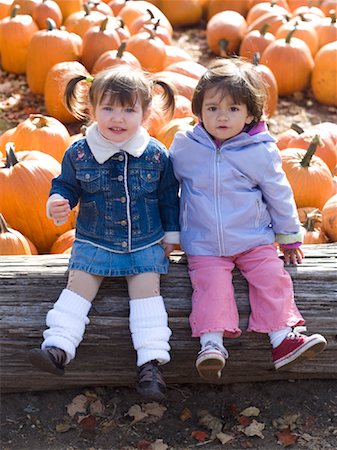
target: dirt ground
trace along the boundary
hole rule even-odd
[[[1,417],[1,434],[0,449],[5,450],[137,450],[230,449],[234,450],[243,449],[278,450],[284,447],[305,450],[337,450],[337,380],[312,380],[294,381],[284,381],[257,383],[246,383],[218,386],[204,384],[196,385],[172,385],[168,387],[167,399],[160,404],[143,402],[133,388],[110,388],[102,387],[43,392],[33,392],[2,395],[0,407]],[[45,113],[43,99],[30,93],[23,76],[17,76],[0,71],[0,133],[27,118],[30,113]],[[278,109],[269,124],[271,133],[277,134],[288,128],[293,121],[303,127],[325,121],[336,122],[336,109],[318,104],[308,92],[280,99]],[[207,64],[213,57],[207,49],[204,30],[200,28],[175,32],[176,43],[191,53],[196,61]],[[79,131],[72,125],[69,129],[72,134]]]

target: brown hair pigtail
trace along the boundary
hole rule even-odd
[[[69,112],[77,119],[82,120],[86,118],[88,114],[88,92],[91,86],[93,80],[88,77],[84,75],[79,75],[69,80],[65,88],[64,99],[65,105]],[[86,83],[79,83],[83,81]]]
[[[154,87],[158,86],[162,89],[163,93],[162,94],[162,98],[164,101],[163,105],[163,109],[165,112],[169,112],[169,113],[172,118],[175,108],[175,99],[176,91],[173,85],[165,81],[158,79],[154,79],[153,82]]]

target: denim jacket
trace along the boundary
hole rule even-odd
[[[89,147],[86,139],[82,138],[71,145],[64,155],[61,174],[53,180],[50,195],[58,194],[69,200],[71,208],[75,207],[79,201],[79,211],[76,227],[76,239],[104,247],[114,252],[121,253],[127,253],[145,248],[161,240],[166,232],[179,231],[179,212],[178,183],[174,176],[171,162],[166,149],[159,141],[151,138],[147,147],[140,157],[133,157],[125,151],[119,151],[101,165],[96,161]]]

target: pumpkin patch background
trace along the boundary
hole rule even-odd
[[[138,396],[133,389],[97,389],[90,392],[83,390],[18,394],[7,394],[3,399],[1,407],[1,445],[4,450],[96,450],[103,449],[124,450],[145,449],[160,450],[197,448],[201,445],[207,449],[240,449],[245,448],[276,450],[285,447],[308,450],[331,450],[336,448],[337,424],[336,382],[327,380],[253,383],[229,386],[174,386],[170,389],[165,414],[151,415],[143,404],[138,413],[145,414],[142,420],[128,412],[135,405],[140,405]],[[23,129],[14,149],[17,153],[27,150],[47,151],[50,143],[54,154],[56,171],[64,150],[70,140],[80,136],[83,123],[74,120],[59,101],[57,80],[65,73],[81,69],[87,76],[112,63],[125,36],[109,29],[110,42],[114,40],[115,50],[99,60],[92,57],[92,45],[98,46],[94,29],[84,39],[84,34],[91,27],[102,23],[106,15],[103,2],[91,2],[96,14],[84,22],[71,16],[82,2],[78,0],[65,0],[59,2],[68,18],[69,29],[83,39],[83,60],[79,63],[78,50],[79,41],[76,37],[69,46],[66,61],[58,53],[41,56],[39,41],[27,67],[27,73],[22,73],[22,61],[18,58],[3,59],[8,70],[0,69],[0,150],[4,155],[4,141],[10,141],[13,128]],[[175,131],[193,125],[189,100],[196,80],[205,66],[222,52],[208,31],[211,16],[218,12],[216,3],[226,9],[236,8],[235,14],[229,15],[229,25],[241,30],[227,51],[237,53],[247,29],[238,14],[247,13],[245,0],[162,0],[154,3],[160,5],[162,14],[158,32],[167,43],[181,51],[181,59],[187,52],[189,64],[181,65],[172,57],[170,70],[151,54],[152,49],[144,49],[135,38],[123,51],[132,48],[138,59],[132,54],[123,56],[129,64],[142,65],[148,70],[161,71],[164,77],[175,73],[175,82],[178,89],[177,110],[172,124],[167,118],[153,115],[149,124],[150,132],[168,146]],[[308,143],[315,133],[311,127],[324,123],[337,124],[336,99],[336,77],[330,85],[332,104],[327,104],[325,93],[313,91],[311,85],[297,90],[292,89],[290,71],[278,75],[281,95],[271,94],[269,128],[272,134],[280,138],[280,147],[287,148],[290,136],[297,145],[300,134],[290,128],[295,124],[303,129]],[[34,239],[48,223],[48,219],[42,219],[44,203],[35,223],[23,228],[29,244],[20,242],[21,248],[30,248],[31,254],[69,252],[74,235],[74,220],[61,232],[51,226],[47,237]],[[331,195],[325,194],[314,204],[304,204],[299,214],[307,229],[309,242],[335,242],[337,237],[320,233],[323,206],[336,190],[336,179]],[[56,118],[62,123],[57,131],[57,144],[54,136],[46,136],[42,148],[27,148],[26,128],[39,126],[47,117]],[[79,394],[100,401],[104,409],[91,412],[81,426],[74,422],[67,412],[67,405],[72,404]],[[240,432],[238,427],[247,425],[240,412],[249,406],[259,407],[260,413],[256,421],[264,424],[263,431],[256,429],[252,436]],[[216,419],[227,420],[228,435],[235,434],[235,439],[222,444],[219,440],[210,442]],[[19,215],[19,207],[8,200],[5,206],[9,212],[1,211],[8,228],[17,228],[12,224],[18,219],[23,220],[27,211]],[[47,194],[46,187],[35,183],[29,191],[20,186],[26,201]],[[135,33],[142,26],[140,17],[130,19],[130,13],[124,13],[123,19]],[[25,34],[43,29],[37,12],[35,12],[36,27],[28,21],[24,26]],[[331,177],[336,174],[336,158],[328,156],[326,160]],[[293,5],[313,7],[324,2],[293,0]],[[271,28],[264,34],[269,46],[274,39],[266,34],[271,31],[276,32],[277,21],[273,16]],[[41,2],[37,0],[14,1],[28,9]],[[202,425],[202,411],[209,411],[214,420]],[[112,0],[114,7],[127,3],[147,3],[121,0]],[[57,29],[60,25],[60,13],[53,11],[53,19]],[[14,3],[8,0],[0,0],[0,15],[5,6]],[[42,59],[46,60],[39,74],[34,70]],[[258,21],[251,31],[260,31],[263,24]],[[284,24],[279,35],[286,36],[288,25]],[[204,9],[202,18],[195,3],[200,3]],[[249,42],[243,52],[252,57]],[[336,1],[332,0],[327,5],[336,11]],[[108,48],[100,39],[101,53]],[[14,64],[14,72],[9,71],[7,64]],[[318,146],[315,157],[324,150]],[[315,52],[315,42],[312,42],[311,52]],[[6,49],[15,52],[14,41],[13,47]],[[267,59],[262,54],[261,64]],[[305,77],[298,82],[306,84]]]

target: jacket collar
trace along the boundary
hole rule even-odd
[[[102,136],[98,129],[96,121],[86,129],[86,140],[94,157],[99,164],[102,164],[115,154],[121,151],[125,151],[130,155],[139,158],[145,150],[150,140],[150,136],[145,128],[141,127],[137,133],[130,139],[121,143],[116,144]]]

